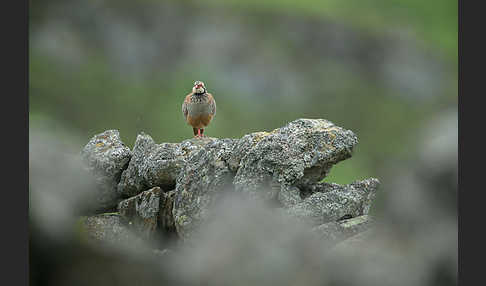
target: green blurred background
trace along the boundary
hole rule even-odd
[[[176,142],[192,137],[192,129],[184,121],[181,112],[181,103],[195,80],[202,80],[217,100],[218,110],[215,119],[205,132],[208,136],[238,138],[247,133],[278,128],[297,118],[324,118],[356,133],[359,141],[353,157],[335,166],[326,181],[345,183],[372,176],[379,178],[385,186],[402,172],[397,166],[412,168],[423,156],[423,149],[431,139],[432,149],[451,143],[441,139],[442,133],[431,135],[429,126],[446,115],[457,119],[457,59],[457,1],[379,0],[360,1],[316,0],[290,1],[222,0],[200,1],[96,1],[49,0],[45,1],[30,1],[29,70],[29,116],[30,130],[36,128],[70,136],[59,135],[59,141],[71,140],[72,152],[78,152],[93,135],[108,129],[118,129],[125,143],[132,148],[137,134],[143,130],[159,142]],[[445,126],[457,134],[457,125]],[[431,168],[447,168],[438,163]]]

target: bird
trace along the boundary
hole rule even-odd
[[[214,97],[208,92],[204,83],[198,80],[194,82],[194,86],[192,88],[192,92],[188,94],[182,104],[182,112],[187,123],[193,127],[194,138],[200,138],[204,137],[204,128],[207,127],[216,114],[216,103]]]

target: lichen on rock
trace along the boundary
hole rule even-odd
[[[266,199],[274,198],[278,193],[269,191],[268,186],[275,183],[288,186],[315,183],[323,179],[328,173],[331,167],[340,161],[351,157],[353,148],[357,143],[357,138],[352,131],[343,129],[326,120],[318,119],[301,119],[291,122],[283,127],[266,134],[256,134],[252,138],[252,145],[245,142],[249,140],[244,137],[242,144],[247,147],[241,159],[234,183],[237,190]]]

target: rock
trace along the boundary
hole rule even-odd
[[[168,143],[156,144],[150,136],[144,133],[138,134],[128,165],[118,178],[117,192],[118,197],[129,198],[120,205],[119,211],[130,220],[136,218],[142,221],[135,224],[150,234],[158,226],[167,233],[177,232],[179,237],[186,239],[207,219],[213,208],[225,192],[234,192],[258,200],[269,202],[278,202],[284,213],[307,220],[316,225],[367,214],[378,184],[376,178],[343,186],[335,184],[319,183],[328,173],[332,166],[340,161],[351,157],[352,151],[358,140],[353,132],[339,127],[328,121],[320,119],[299,119],[270,132],[257,132],[246,135],[239,139],[219,139],[215,138],[189,139],[179,143]],[[147,211],[150,215],[145,216],[139,211]],[[116,183],[116,176],[110,183]],[[149,195],[155,191],[158,195]],[[143,210],[139,207],[144,204]]]
[[[276,184],[288,186],[292,185],[296,186],[315,183],[321,180],[326,176],[333,165],[340,161],[351,157],[353,148],[358,142],[357,138],[353,132],[341,128],[328,121],[320,119],[301,119],[291,122],[283,127],[267,133],[259,132],[243,137],[235,148],[236,153],[232,156],[231,164],[234,168],[239,158],[239,165],[234,182],[236,189],[256,197],[266,199],[273,199],[278,193],[268,186]]]
[[[118,182],[122,172],[126,167],[131,157],[131,151],[121,140],[118,130],[107,130],[105,132],[95,135],[82,150],[81,155],[90,173],[94,175],[98,190],[96,197],[97,202],[95,208],[100,211],[106,210],[114,208],[121,199],[116,191]]]
[[[168,143],[156,144],[150,136],[142,132],[138,135],[132,151],[133,155],[127,169],[123,172],[117,189],[119,194],[125,198],[137,195],[137,194],[152,187],[158,186],[165,190],[171,190],[175,188],[176,180],[179,173],[185,164],[186,158],[194,152],[199,150],[205,145],[215,140],[214,138],[196,139],[192,139],[186,140],[180,143]]]
[[[314,232],[329,245],[334,245],[337,243],[367,230],[373,225],[374,220],[368,215],[362,215],[357,217],[323,224],[312,229]]]
[[[234,188],[229,182],[234,175],[233,183],[235,190],[249,195],[254,198],[268,200],[279,196],[280,201],[287,207],[302,202],[298,189],[294,185],[314,183],[323,178],[334,164],[351,156],[352,148],[357,142],[356,136],[350,131],[344,130],[325,120],[301,119],[292,122],[282,128],[269,132],[258,132],[247,135],[239,140],[223,139],[213,142],[190,156],[177,181],[176,192],[176,199],[173,213],[178,234],[185,238],[203,221],[207,218],[211,205],[224,191]]]
[[[312,188],[316,190],[321,190],[310,195],[301,202],[285,210],[289,214],[296,217],[304,219],[309,222],[316,225],[339,220],[345,218],[351,218],[368,214],[372,201],[375,196],[379,183],[378,179],[371,178],[362,181],[358,181],[347,185],[340,185],[333,183],[320,183]]]
[[[122,218],[119,214],[115,213],[108,213],[93,216],[89,216],[82,219],[81,222],[84,232],[90,240],[105,242],[110,243],[128,243],[132,240],[132,235],[124,223]]]
[[[299,188],[298,188],[294,186],[282,186],[278,195],[278,200],[284,207],[288,208],[302,202],[303,200],[301,196]]]
[[[204,146],[204,148],[192,153],[187,160],[186,163],[177,180],[173,213],[176,228],[180,237],[185,239],[193,231],[208,217],[210,209],[217,200],[224,192],[232,189],[232,183],[234,175],[228,163],[235,140],[229,139],[220,139],[212,142]]]
[[[176,229],[175,223],[173,215],[173,208],[175,197],[175,190],[169,191],[171,192],[162,193],[160,200],[160,205],[159,209],[158,222],[159,227],[162,231],[167,236],[171,237],[177,234]]]
[[[138,195],[122,201],[118,204],[118,210],[120,214],[136,232],[145,238],[149,238],[156,231],[158,223],[158,219],[160,208],[160,199],[162,191],[158,186],[143,192]]]
[[[240,165],[241,160],[248,152],[252,148],[265,137],[269,135],[269,132],[253,132],[255,133],[248,134],[244,136],[235,143],[232,150],[231,155],[228,161],[229,166],[232,171],[236,173]]]

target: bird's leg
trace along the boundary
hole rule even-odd
[[[198,135],[196,136],[201,137],[202,137],[201,129],[198,129]]]
[[[201,137],[204,137],[206,135],[203,135],[204,129],[200,129],[201,131]]]
[[[199,129],[195,128],[193,128],[194,137],[198,137]]]

